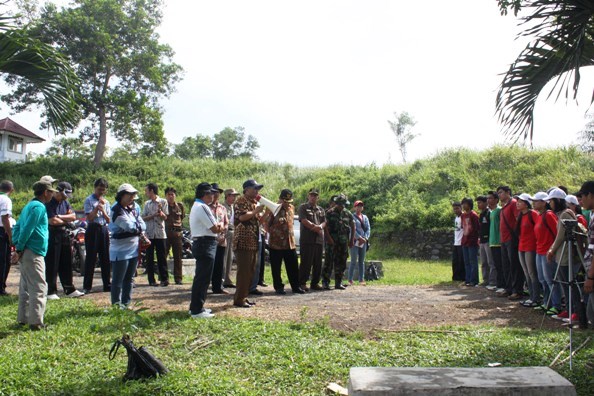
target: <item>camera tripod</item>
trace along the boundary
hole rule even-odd
[[[584,235],[577,231],[577,220],[561,220],[565,229],[565,238],[561,250],[561,258],[566,256],[568,260],[567,271],[567,276],[560,280],[560,272],[563,266],[558,265],[553,279],[553,289],[551,289],[548,300],[544,306],[548,307],[551,301],[555,287],[566,287],[567,293],[565,293],[569,324],[569,353],[570,371],[573,367],[573,329],[578,324],[573,322],[573,312],[577,313],[580,322],[579,326],[586,329],[588,324],[582,289],[584,281],[578,277],[585,267],[583,256],[578,247],[576,235]],[[547,315],[545,310],[541,324],[541,328]],[[578,266],[574,261],[576,255],[579,259]],[[577,296],[575,300],[576,306],[574,306],[574,297]]]

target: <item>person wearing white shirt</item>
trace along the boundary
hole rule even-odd
[[[223,231],[223,225],[219,224],[213,215],[208,205],[212,202],[214,190],[209,183],[203,182],[196,187],[195,196],[195,201],[191,209],[189,218],[191,233],[193,241],[192,250],[193,255],[196,261],[195,275],[193,280],[189,315],[193,318],[211,318],[215,315],[210,310],[204,308],[208,287],[210,283],[212,275],[217,246],[217,235]]]
[[[454,223],[454,238],[452,264],[452,270],[453,274],[452,279],[455,281],[465,281],[465,267],[463,255],[462,250],[462,242],[463,232],[461,216],[462,212],[461,205],[459,202],[454,202],[452,205],[453,211],[456,216]]]
[[[11,264],[11,251],[10,247],[12,243],[12,236],[10,220],[12,216],[12,202],[9,196],[14,189],[12,181],[4,180],[0,184],[0,216],[1,220],[0,225],[0,296],[9,294],[6,291],[6,282]]]

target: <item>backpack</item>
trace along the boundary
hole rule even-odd
[[[166,374],[169,372],[162,362],[153,355],[144,347],[137,349],[130,339],[129,335],[123,335],[121,340],[116,340],[111,349],[109,355],[110,360],[114,359],[119,348],[122,344],[126,348],[128,357],[127,373],[124,376],[124,380],[134,380],[153,377]]]
[[[372,262],[369,265],[366,269],[365,274],[365,280],[368,281],[379,280],[379,271],[376,264]]]

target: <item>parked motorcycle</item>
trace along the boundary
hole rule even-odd
[[[185,259],[190,259],[194,258],[192,251],[192,242],[191,231],[186,229],[182,231],[182,258]]]

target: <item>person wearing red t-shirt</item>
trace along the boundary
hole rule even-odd
[[[549,262],[546,257],[547,252],[552,245],[556,237],[558,219],[545,200],[549,195],[544,192],[537,192],[532,198],[534,208],[539,214],[534,230],[536,241],[536,266],[539,278],[543,291],[543,302],[541,309],[546,310],[548,315],[558,315],[561,311],[561,290],[560,286],[554,287],[554,276],[557,270],[557,263],[553,260]]]
[[[520,262],[522,267],[528,288],[530,298],[521,303],[523,306],[532,308],[540,306],[541,300],[541,285],[538,278],[538,273],[536,267],[536,247],[535,226],[538,219],[538,215],[536,211],[532,210],[531,197],[529,194],[523,193],[517,197],[517,207],[520,212],[517,223],[516,231],[519,237],[519,242],[518,249]]]
[[[470,198],[464,198],[461,202],[463,211],[462,216],[462,228],[463,232],[462,243],[465,267],[465,286],[475,286],[479,283],[478,268],[478,258],[479,236],[480,228],[479,217],[473,210],[473,200]]]
[[[524,280],[524,276],[519,259],[518,250],[518,237],[515,230],[519,213],[516,203],[516,199],[512,198],[512,192],[510,186],[499,186],[497,191],[502,207],[500,215],[500,237],[502,257],[502,268],[505,279],[505,290],[497,295],[503,297],[507,296],[511,300],[518,300],[522,298]]]

